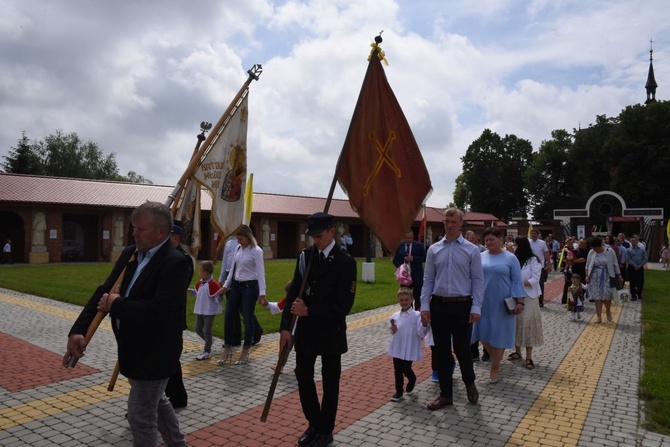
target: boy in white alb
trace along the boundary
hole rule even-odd
[[[403,396],[404,376],[409,380],[405,391],[411,395],[416,383],[416,376],[412,370],[412,362],[422,359],[421,339],[424,333],[424,328],[421,322],[420,312],[412,309],[413,291],[407,287],[401,287],[398,292],[398,300],[401,310],[393,314],[389,321],[389,326],[392,336],[387,352],[393,359],[395,382],[395,393],[390,400],[397,403]]]
[[[198,274],[201,279],[196,285],[194,289],[189,289],[188,292],[196,296],[194,311],[196,315],[195,331],[205,342],[203,352],[196,356],[196,360],[205,360],[211,358],[212,336],[212,326],[215,316],[222,313],[222,298],[216,293],[221,289],[221,285],[212,277],[213,265],[212,261],[202,261],[199,266],[198,270]]]

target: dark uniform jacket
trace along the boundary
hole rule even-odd
[[[287,299],[282,316],[280,330],[291,330],[292,316],[290,312],[291,305],[298,295],[303,275],[313,251],[316,252],[302,299],[308,307],[308,317],[299,317],[295,337],[295,346],[296,352],[324,355],[342,354],[347,351],[346,326],[346,318],[353,305],[355,293],[357,274],[356,262],[346,251],[340,250],[337,243],[323,262],[319,262],[319,251],[314,245],[302,251],[298,258],[292,284],[287,294]]]
[[[421,242],[414,240],[411,244],[411,255],[413,259],[410,263],[411,275],[413,282],[413,287],[418,287],[419,291],[423,282],[424,269],[423,264],[426,260],[426,251],[424,246]],[[406,250],[406,243],[403,241],[397,248],[393,260],[394,267],[398,267],[405,262]]]
[[[190,280],[187,276],[190,262],[185,256],[172,246],[168,239],[156,252],[140,273],[129,294],[125,293],[136,269],[138,264],[136,260],[128,262],[136,249],[134,245],[125,248],[106,281],[98,287],[71,329],[70,334],[84,334],[97,312],[96,308],[102,295],[110,290],[127,264],[121,287],[122,297],[114,301],[111,308],[112,327],[118,344],[118,355],[121,373],[128,378],[140,380],[156,380],[168,378],[178,366],[183,344],[182,333],[184,327],[185,309],[184,298]]]

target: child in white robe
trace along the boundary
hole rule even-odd
[[[416,376],[412,370],[412,362],[422,360],[422,351],[421,342],[424,332],[420,317],[420,312],[412,309],[413,291],[407,287],[401,287],[398,292],[398,300],[401,310],[393,314],[389,321],[389,326],[392,336],[387,352],[393,359],[395,382],[395,392],[390,401],[397,402],[402,398],[404,391],[404,378],[408,378],[406,393],[411,394],[416,384]]]

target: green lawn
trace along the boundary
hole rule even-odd
[[[88,264],[66,263],[42,265],[17,265],[0,268],[0,287],[36,295],[83,306],[97,287],[104,281],[111,270],[111,263]],[[363,260],[359,258],[357,293],[352,314],[395,303],[398,285],[394,277],[395,268],[388,259],[379,259],[375,261],[376,284],[366,284],[361,282],[361,268]],[[295,260],[270,260],[265,263],[266,272],[267,294],[268,301],[279,301],[284,295],[284,286],[292,277],[295,265]],[[269,311],[259,305],[256,309],[257,318],[267,334],[279,329],[280,315],[271,315]],[[190,330],[194,328],[195,317],[192,312],[194,305],[195,297],[188,295],[187,310],[187,323]],[[217,317],[214,323],[213,332],[216,337],[223,337],[223,317]],[[220,261],[215,267],[214,277],[218,279],[221,266]],[[192,284],[198,281],[197,274],[193,279]]]
[[[670,356],[670,307],[667,300],[670,287],[670,273],[662,271],[646,271],[644,304],[642,308],[643,333],[641,341],[644,353],[644,372],[640,382],[640,395],[645,400],[646,418],[646,428],[652,431],[670,435],[670,370],[666,363]],[[103,281],[111,269],[111,264],[52,264],[48,265],[17,265],[0,268],[0,287],[81,305],[85,304],[96,287]],[[360,282],[362,260],[358,259],[359,279],[355,303],[352,314],[395,303],[397,287],[394,276],[395,269],[387,258],[375,260],[376,284],[367,284]],[[277,301],[283,297],[283,286],[293,276],[294,260],[273,260],[266,262],[267,297],[271,301]],[[255,313],[267,334],[278,330],[280,315],[272,315],[259,305]],[[193,330],[194,324],[193,306],[195,297],[188,296],[187,317],[189,329]],[[214,328],[214,336],[221,337],[223,333],[221,316],[216,318]],[[215,277],[218,278],[220,263],[216,265]]]
[[[668,303],[668,292],[670,288],[670,272],[664,271],[645,271],[644,299],[642,309],[643,334],[641,338],[641,343],[643,347],[644,369],[640,384],[640,396],[645,400],[646,422],[646,428],[654,432],[670,435],[670,369],[666,363],[670,357],[670,307]]]

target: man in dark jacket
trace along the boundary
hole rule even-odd
[[[332,443],[338,402],[341,367],[341,355],[347,351],[346,326],[346,317],[353,305],[356,285],[357,269],[355,260],[345,251],[339,249],[334,238],[333,216],[325,213],[317,213],[308,217],[307,232],[314,240],[314,245],[302,251],[298,258],[292,283],[287,295],[280,328],[280,349],[291,342],[293,318],[297,317],[295,330],[296,374],[302,408],[309,425],[299,440],[300,446],[324,447]],[[322,357],[323,400],[319,403],[314,377],[314,367],[317,356]],[[304,275],[308,275],[303,297],[297,298]]]
[[[104,284],[98,287],[74,324],[69,334],[66,352],[62,360],[65,366],[70,357],[81,358],[86,347],[84,335],[98,311],[110,313],[114,333],[117,341],[120,372],[128,379],[130,386],[127,417],[136,446],[157,446],[158,430],[167,446],[187,446],[180,428],[175,413],[164,392],[168,379],[178,366],[183,342],[182,335],[185,311],[184,298],[188,284],[189,260],[172,246],[169,239],[172,223],[172,217],[167,206],[157,202],[146,202],[133,211],[131,218],[136,245],[125,248]],[[113,286],[122,275],[119,287]]]
[[[409,287],[413,289],[414,306],[416,310],[420,309],[421,303],[420,298],[423,281],[424,269],[423,264],[426,259],[426,251],[424,246],[421,242],[414,240],[414,231],[410,229],[406,232],[404,241],[400,243],[396,250],[393,260],[393,264],[397,268],[405,262],[409,262],[411,273],[412,283]]]

